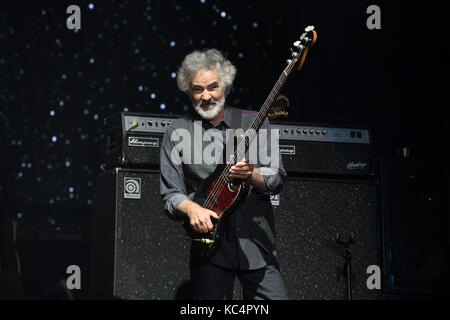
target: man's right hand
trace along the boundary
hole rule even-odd
[[[183,212],[188,216],[190,225],[194,231],[202,233],[206,233],[213,230],[213,224],[210,218],[220,219],[215,212],[211,210],[202,207],[196,203],[190,200],[185,200],[180,203],[177,209],[182,212]]]

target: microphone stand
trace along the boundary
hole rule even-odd
[[[351,280],[352,268],[351,261],[352,257],[350,249],[350,245],[354,243],[355,243],[353,233],[350,233],[350,236],[348,241],[342,241],[340,238],[339,234],[336,234],[335,242],[340,245],[344,247],[345,251],[344,260],[344,270],[343,274],[346,279],[346,300],[352,300],[352,284]]]

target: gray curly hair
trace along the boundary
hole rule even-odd
[[[224,96],[227,96],[231,89],[237,69],[228,59],[226,59],[222,53],[216,49],[205,49],[207,50],[195,51],[186,56],[178,70],[176,81],[179,89],[187,94],[190,92],[191,84],[192,79],[199,70],[210,70],[215,68],[217,71],[221,80],[221,83],[224,88]]]

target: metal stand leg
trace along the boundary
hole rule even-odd
[[[346,279],[346,299],[348,300],[352,300],[352,280],[351,282],[352,268],[351,261],[352,257],[350,247],[351,244],[355,243],[353,233],[351,233],[348,241],[344,241],[340,240],[340,238],[339,234],[336,235],[335,242],[338,244],[343,246],[345,250],[344,261],[344,276]]]

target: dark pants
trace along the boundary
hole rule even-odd
[[[235,276],[237,276],[242,286],[243,292],[243,298],[246,300],[288,300],[283,280],[280,273],[278,266],[271,264],[263,268],[255,270],[247,270],[227,269],[216,266],[208,262],[200,264],[191,265],[191,278],[193,282],[194,288],[195,299],[215,300],[232,299],[233,295],[234,281]]]

